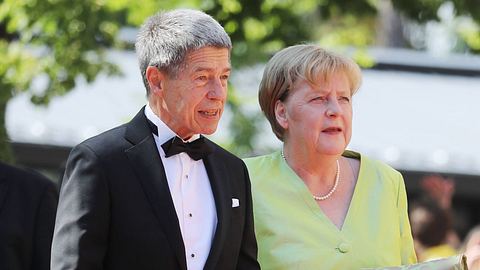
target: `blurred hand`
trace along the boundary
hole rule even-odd
[[[451,178],[446,178],[439,175],[426,175],[421,181],[421,186],[425,192],[429,194],[431,198],[437,201],[442,208],[446,209],[450,209],[452,202],[452,198],[454,194],[455,190],[455,181]]]
[[[480,270],[480,245],[475,245],[468,248],[467,249],[464,254],[467,258],[467,261],[468,269],[473,270]]]

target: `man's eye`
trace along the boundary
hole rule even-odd
[[[229,75],[222,75],[221,78],[223,80],[228,80],[229,79]]]
[[[203,81],[206,81],[208,79],[207,76],[201,75],[203,76],[199,76],[198,75],[197,80]]]

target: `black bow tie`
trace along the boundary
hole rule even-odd
[[[161,146],[165,152],[167,158],[174,155],[184,152],[190,156],[194,160],[199,160],[205,157],[213,151],[206,142],[204,137],[200,137],[192,142],[185,143],[181,138],[175,136],[166,142]]]
[[[161,145],[165,153],[167,158],[174,155],[184,152],[188,154],[191,158],[195,160],[199,160],[205,157],[212,152],[212,148],[207,144],[204,137],[200,137],[200,138],[191,142],[186,143],[181,139],[179,137],[175,136]],[[151,132],[158,136],[158,127],[154,123],[147,119],[148,124],[151,130]]]

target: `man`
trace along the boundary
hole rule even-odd
[[[55,215],[58,197],[55,184],[41,175],[16,168],[0,162],[0,269],[11,270],[46,270],[50,269],[50,250],[54,227]]]
[[[230,67],[229,59],[231,42],[224,30],[214,19],[202,12],[190,10],[177,10],[158,14],[148,19],[139,31],[136,46],[141,72],[147,92],[148,103],[130,122],[86,141],[74,148],[69,158],[61,191],[52,250],[52,269],[136,269],[258,269],[256,240],[254,235],[250,186],[247,170],[243,162],[201,135],[214,133],[224,108]]]

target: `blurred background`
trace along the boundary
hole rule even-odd
[[[200,9],[216,18],[226,29],[233,41],[232,62],[234,69],[230,83],[227,110],[213,139],[240,157],[262,154],[278,149],[280,145],[260,111],[257,99],[258,86],[266,60],[279,49],[298,43],[315,43],[354,58],[363,69],[363,85],[354,98],[353,138],[348,148],[386,162],[403,173],[407,187],[409,199],[412,204],[427,197],[438,203],[448,213],[456,239],[452,244],[459,248],[468,231],[480,222],[480,78],[480,0],[359,0],[355,1],[311,0],[192,0],[188,1],[120,0],[3,0],[0,4],[0,160],[41,171],[56,183],[61,181],[65,162],[72,147],[85,139],[128,121],[147,102],[134,50],[134,42],[138,26],[149,16],[159,10],[183,7]]]

